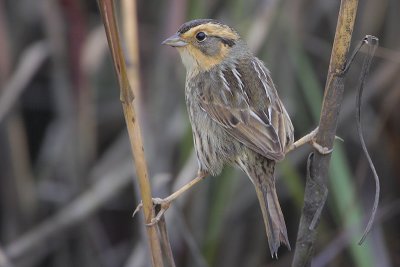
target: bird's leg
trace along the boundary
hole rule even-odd
[[[308,134],[304,136],[292,144],[286,151],[286,153],[287,153],[307,143],[309,143],[320,153],[324,155],[332,153],[333,149],[330,149],[322,146],[315,141],[316,134],[318,133],[318,127],[316,128]],[[339,137],[334,137],[337,138]]]
[[[207,173],[202,172],[198,172],[197,176],[192,180],[173,193],[167,197],[162,199],[160,198],[153,198],[153,203],[156,213],[156,215],[147,226],[152,226],[158,223],[167,210],[170,206],[171,202],[172,202],[182,194],[201,181],[205,178],[207,177]],[[143,205],[144,204],[140,203],[133,213],[133,217],[142,207]]]

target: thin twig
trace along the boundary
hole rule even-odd
[[[127,75],[126,66],[121,46],[115,14],[114,0],[99,0],[98,2],[100,11],[105,28],[110,50],[112,55],[115,70],[117,75],[120,88],[120,99],[122,103],[126,123],[130,140],[131,148],[135,163],[139,186],[143,203],[143,208],[145,223],[149,224],[154,216],[153,204],[150,184],[148,174],[141,133],[134,106],[134,93],[131,89]],[[148,239],[150,247],[152,259],[152,265],[155,267],[163,267],[160,243],[156,227],[146,227]],[[130,15],[136,17],[136,13]]]
[[[325,147],[331,148],[334,142],[340,108],[342,102],[344,89],[343,78],[341,74],[346,64],[346,60],[350,46],[351,39],[358,5],[358,0],[342,0],[341,2],[333,47],[329,68],[319,125],[319,130],[316,137],[316,142]],[[328,181],[327,176],[331,155],[323,155],[315,151],[310,164],[309,176],[306,182],[304,201],[304,205],[301,216],[297,239],[295,252],[292,264],[293,267],[310,266],[313,254],[315,241],[317,236],[317,232],[316,228],[319,224],[320,211],[325,204],[325,193]],[[315,228],[309,229],[312,221]]]
[[[161,245],[169,263],[170,267],[176,267],[176,266],[173,255],[171,245],[169,239],[168,233],[167,231],[167,227],[164,215],[163,215],[158,223],[158,228],[160,233],[161,239]]]
[[[370,167],[373,173],[375,184],[375,197],[374,202],[369,221],[361,239],[358,244],[361,245],[370,231],[372,227],[378,206],[379,202],[380,190],[380,183],[378,175],[374,165],[367,149],[362,131],[361,114],[361,102],[364,86],[365,79],[368,74],[373,55],[378,45],[378,39],[372,36],[368,36],[363,40],[368,43],[369,52],[365,58],[362,71],[360,77],[360,83],[356,100],[356,105],[357,109],[356,111],[357,125],[357,130],[358,134],[364,154],[368,161]]]

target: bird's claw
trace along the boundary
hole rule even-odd
[[[158,198],[153,198],[153,204],[156,215],[154,218],[152,218],[150,223],[146,224],[146,226],[153,226],[159,222],[162,218],[170,206],[171,202],[169,200]]]
[[[153,207],[155,211],[156,215],[155,217],[151,219],[150,223],[147,223],[146,226],[153,226],[158,223],[161,219],[162,217],[170,206],[170,201],[165,199],[157,198],[153,198],[152,201],[153,203]],[[138,205],[133,213],[132,217],[134,217],[143,207],[143,202],[141,201]]]
[[[329,154],[333,152],[333,148],[329,149],[328,147],[325,147],[316,142],[316,136],[318,132],[319,128],[320,127],[316,127],[311,133],[312,138],[311,139],[310,143],[320,154],[325,155]],[[343,141],[343,139],[339,137],[335,136],[335,139],[339,139],[339,140]]]
[[[143,202],[141,201],[138,205],[134,211],[132,215],[132,218],[134,218],[137,213],[141,210],[143,206]]]
[[[314,138],[313,138],[310,143],[311,143],[311,144],[320,154],[325,155],[329,154],[333,152],[333,148],[330,149],[326,147],[322,146],[316,142]]]

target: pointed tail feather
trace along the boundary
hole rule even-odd
[[[277,253],[281,243],[285,244],[290,251],[290,245],[288,239],[286,227],[284,219],[278,199],[275,187],[275,182],[266,180],[270,177],[252,177],[253,182],[255,186],[257,195],[259,200],[266,229],[266,233],[268,238],[269,247],[271,252],[272,257],[277,257]]]

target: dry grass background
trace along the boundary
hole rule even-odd
[[[0,0],[0,266],[106,266],[142,267],[150,265],[142,218],[131,219],[131,214],[139,201],[119,93],[96,1],[70,0]],[[184,103],[184,69],[175,50],[160,45],[161,41],[173,33],[185,21],[195,18],[216,18],[236,28],[253,50],[267,65],[295,126],[295,133],[298,138],[315,127],[318,121],[322,96],[340,1],[322,0],[279,1],[275,0],[160,1],[142,0],[138,2],[140,65],[141,77],[139,113],[154,196],[166,196],[195,175],[197,164],[192,151],[192,139]],[[346,78],[345,98],[340,117],[338,133],[346,142],[336,142],[330,169],[330,194],[322,218],[316,253],[312,266],[400,266],[400,167],[400,112],[400,36],[398,28],[400,4],[398,0],[360,1],[353,38],[353,46],[367,34],[378,36],[380,42],[364,94],[364,131],[367,143],[381,178],[381,203],[375,227],[362,247],[357,245],[373,200],[374,184],[357,138],[355,123],[355,91],[361,60],[357,60]],[[289,266],[294,253],[281,249],[279,260],[270,259],[260,212],[253,188],[245,175],[228,167],[219,178],[210,178],[179,199],[166,215],[172,247],[177,266]],[[302,205],[306,160],[310,147],[304,147],[288,156],[278,167],[278,191],[287,223],[290,242],[294,244]]]

